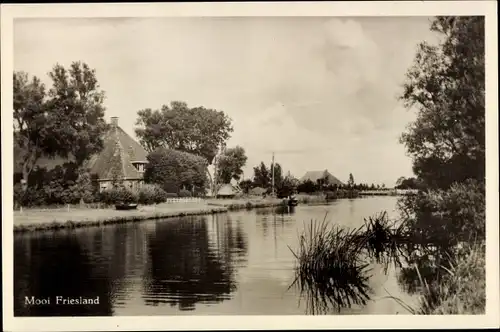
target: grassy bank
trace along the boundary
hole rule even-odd
[[[446,267],[443,266],[444,274],[440,281],[429,284],[422,280],[423,294],[421,298],[421,304],[419,310],[410,310],[414,313],[419,314],[481,314],[485,314],[486,298],[485,253],[485,248],[484,244],[464,248],[458,258],[456,258]]]
[[[47,209],[37,208],[23,209],[23,211],[14,211],[14,232],[23,232],[43,230],[54,230],[64,228],[73,228],[88,227],[131,222],[136,222],[145,220],[171,218],[178,217],[198,215],[206,215],[230,211],[278,206],[282,205],[282,199],[264,198],[259,198],[231,199],[214,199],[196,202],[174,203],[165,203],[154,205],[140,205],[137,210],[119,211],[112,207],[100,208],[94,206],[90,207],[74,205],[58,208],[53,208]]]
[[[138,210],[120,211],[113,209],[88,209],[84,208],[80,209],[64,210],[39,210],[18,212],[14,212],[14,232],[22,232],[44,230],[53,230],[63,228],[75,228],[96,226],[141,221],[146,220],[210,214],[228,212],[227,208],[222,207],[208,206],[204,204],[197,204],[182,203],[178,204],[160,204],[156,206],[141,206]]]
[[[140,221],[144,220],[180,217],[194,215],[205,215],[230,211],[249,210],[259,208],[278,207],[283,205],[283,199],[274,198],[250,197],[231,199],[211,199],[194,202],[174,203],[165,203],[154,205],[140,205],[137,210],[119,211],[112,206],[94,205],[89,206],[83,205],[68,205],[64,207],[32,208],[14,211],[14,232],[22,232],[42,230],[51,230],[63,228],[75,228],[96,226]],[[327,202],[324,196],[298,195],[297,198],[301,204],[323,204]]]

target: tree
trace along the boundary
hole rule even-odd
[[[473,17],[438,17],[432,22],[431,29],[443,37],[439,45],[431,45],[425,42],[421,43],[412,67],[408,71],[403,93],[401,97],[406,107],[416,109],[418,118],[407,129],[400,139],[413,159],[413,169],[418,178],[428,187],[446,189],[454,182],[461,182],[467,179],[475,179],[484,182],[485,170],[485,82],[484,17],[475,16]]]
[[[309,179],[308,179],[299,184],[298,183],[297,190],[299,192],[307,193],[309,194],[314,192],[317,191],[318,187],[316,184]]]
[[[255,187],[261,187],[266,189],[270,187],[271,179],[271,173],[269,169],[265,166],[264,162],[261,162],[259,166],[253,168],[254,172],[254,177],[253,182]]]
[[[138,111],[138,116],[135,132],[141,144],[150,152],[159,147],[168,148],[186,152],[200,156],[206,159],[208,164],[212,164],[219,148],[228,140],[233,129],[231,124],[231,120],[224,112],[202,107],[189,108],[185,102],[173,101],[169,106],[163,105],[160,110],[156,110],[146,109]]]
[[[204,193],[207,178],[206,175],[206,160],[202,157],[180,151],[160,147],[147,155],[148,163],[145,170],[144,177],[145,182],[150,183],[155,183],[159,185],[167,192],[178,192],[182,189],[193,191],[200,193]]]
[[[280,198],[285,197],[287,197],[291,195],[296,191],[299,184],[298,180],[292,176],[286,176],[279,184],[276,189],[277,196]]]
[[[355,184],[353,175],[351,172],[349,175],[348,184],[347,182],[348,187],[352,188],[354,185]]]
[[[13,108],[14,126],[14,140],[21,153],[22,172],[26,187],[29,175],[39,159],[43,156],[53,157],[58,156],[64,158],[73,157],[79,166],[91,155],[103,149],[103,142],[102,135],[108,128],[104,118],[104,92],[100,90],[97,80],[95,70],[89,68],[87,64],[80,62],[73,62],[68,70],[59,64],[55,65],[49,75],[52,81],[52,87],[47,94],[43,83],[36,77],[30,79],[27,73],[21,72],[14,72],[13,78],[14,98]]]
[[[218,161],[216,179],[217,177],[217,183],[222,183],[227,184],[233,179],[239,181],[243,172],[242,168],[246,165],[247,157],[245,154],[245,150],[240,146],[236,146],[236,147],[225,150],[220,157]]]
[[[242,181],[239,184],[240,187],[245,194],[248,194],[249,192],[253,187],[253,182],[251,180],[247,179]]]
[[[272,176],[274,172],[274,188],[275,190],[282,185],[283,181],[283,171],[281,166],[279,163],[278,163],[271,164],[271,168],[270,166],[271,172],[271,183],[273,178]]]

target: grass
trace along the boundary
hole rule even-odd
[[[485,257],[484,243],[478,245],[468,246],[460,251],[459,257],[452,259],[446,265],[440,265],[437,268],[443,271],[442,277],[429,282],[423,277],[417,264],[412,267],[417,273],[420,286],[420,302],[417,308],[412,307],[397,298],[390,296],[389,297],[395,300],[410,313],[415,314],[438,315],[446,315],[485,314],[486,298]]]
[[[76,228],[98,226],[141,221],[146,220],[210,214],[227,212],[227,209],[223,207],[212,207],[194,204],[166,204],[155,207],[145,207],[138,210],[123,211],[119,211],[111,209],[97,209],[65,211],[42,211],[15,213],[14,218],[14,232],[27,232],[32,231],[55,230],[63,228]]]

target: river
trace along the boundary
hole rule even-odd
[[[299,234],[310,221],[327,218],[330,222],[349,227],[361,227],[364,218],[385,210],[391,216],[396,216],[396,197],[369,197],[354,199],[342,199],[326,205],[300,205],[291,213],[276,214],[274,209],[261,209],[223,214],[152,221],[69,230],[16,234],[14,240],[14,310],[16,316],[49,316],[172,315],[302,315],[308,313],[306,304],[297,287],[289,287],[294,279],[295,258],[292,252],[298,245]],[[330,312],[334,314],[404,314],[408,313],[393,299],[387,298],[388,294],[400,298],[406,303],[414,301],[413,297],[404,293],[398,285],[395,270],[384,272],[382,266],[372,265],[370,284],[373,291],[368,304]],[[99,299],[99,303],[92,305],[54,305],[56,296]],[[50,298],[50,305],[26,306],[25,297]]]

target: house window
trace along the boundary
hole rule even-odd
[[[140,172],[144,172],[144,164],[142,163],[134,163],[135,168]]]

